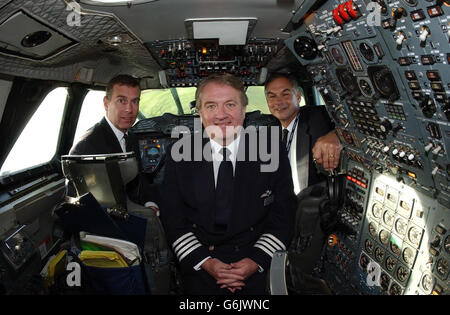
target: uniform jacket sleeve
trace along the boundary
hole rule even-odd
[[[202,245],[195,235],[192,225],[189,221],[186,216],[188,212],[188,205],[184,202],[177,175],[180,167],[180,162],[176,162],[172,159],[171,154],[167,154],[165,169],[164,180],[160,211],[160,217],[166,232],[169,245],[171,245],[180,264],[181,269],[187,271],[194,271],[194,266],[205,258],[209,256],[208,248]]]
[[[285,147],[280,145],[279,149],[280,155],[280,161],[278,170],[272,175],[273,185],[273,193],[275,197],[274,202],[265,221],[264,228],[261,235],[254,245],[249,258],[253,260],[265,270],[269,270],[270,266],[271,260],[276,251],[287,251],[294,233],[294,228],[295,214],[297,207],[297,199],[294,193],[291,171]]]

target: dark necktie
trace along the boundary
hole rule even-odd
[[[217,179],[216,192],[216,228],[219,230],[225,230],[228,223],[229,216],[231,212],[231,203],[233,188],[233,166],[230,160],[230,156],[231,152],[225,148],[221,148],[221,154],[223,155],[223,159],[220,165]]]
[[[129,141],[129,137],[125,132],[123,137],[125,141],[126,151],[127,152],[132,152],[134,151],[131,144],[131,141]]]
[[[284,130],[283,128],[282,135],[282,141],[286,147],[287,145],[287,140],[289,132],[289,130],[285,128]]]

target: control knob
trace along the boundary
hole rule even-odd
[[[432,171],[432,175],[435,176],[437,173],[439,169],[438,165],[437,167],[436,165],[435,167]]]
[[[396,137],[398,132],[402,130],[403,130],[403,126],[401,124],[397,124],[397,126],[393,128],[393,136]]]
[[[392,124],[388,119],[384,119],[381,123],[380,128],[381,129],[383,133],[388,133],[393,128]]]
[[[424,25],[423,27],[422,25],[421,34],[419,36],[420,41],[422,45],[424,45],[428,36],[430,36],[430,28],[429,30],[428,26]]]
[[[426,145],[424,149],[425,149],[425,152],[429,152],[433,146],[433,143],[430,142],[428,145]]]
[[[396,40],[396,42],[398,46],[402,46],[402,44],[406,37],[404,33],[400,31],[398,34],[398,36]]]
[[[442,148],[441,145],[438,145],[434,150],[433,148],[432,152],[435,156],[436,155],[440,152]]]
[[[404,17],[406,17],[407,13],[405,9],[401,7],[397,7],[392,9],[392,17],[396,20],[398,20]]]

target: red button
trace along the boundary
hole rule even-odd
[[[346,5],[346,9],[349,14],[353,19],[357,19],[358,17],[358,13],[355,6],[354,7],[353,0],[350,1],[347,1]]]
[[[351,20],[350,16],[349,15],[346,11],[345,8],[346,8],[346,4],[344,3],[338,6],[339,15],[347,22]]]
[[[332,12],[334,20],[335,20],[336,24],[340,25],[341,26],[342,26],[344,22],[342,18],[339,15],[338,9],[334,9]]]

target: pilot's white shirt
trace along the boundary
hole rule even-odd
[[[288,152],[288,156],[290,163],[292,175],[293,184],[294,188],[294,193],[297,195],[304,187],[300,187],[300,185],[298,179],[298,178],[296,155],[297,134],[298,122],[297,124],[296,129],[293,136],[290,148],[290,151]],[[287,127],[282,129],[288,129],[289,133],[288,134],[287,140],[288,142],[292,131],[295,120],[294,118],[289,125]]]
[[[220,150],[225,146],[223,146],[215,141],[210,139],[212,154],[213,167],[214,171],[215,186],[217,186],[217,180],[220,164],[222,162],[223,158],[222,153],[221,155]],[[233,176],[234,174],[238,149],[239,148],[240,136],[238,136],[233,142],[226,146],[224,147],[226,148],[231,152],[230,157],[233,167]]]
[[[119,142],[123,152],[125,153],[126,151],[126,142],[124,136],[124,133],[113,125],[111,121],[105,116],[105,118],[108,123],[113,131]],[[147,201],[146,203],[145,201],[144,207],[148,208],[149,207],[153,206],[159,209],[159,207],[155,202],[151,201]],[[156,213],[158,217],[159,215],[159,210]],[[128,130],[125,134],[129,135],[128,134]]]
[[[126,152],[126,144],[123,132],[114,126],[110,120],[105,116],[106,121],[107,121],[117,138],[124,153]],[[128,134],[128,132],[124,133],[126,134]]]

